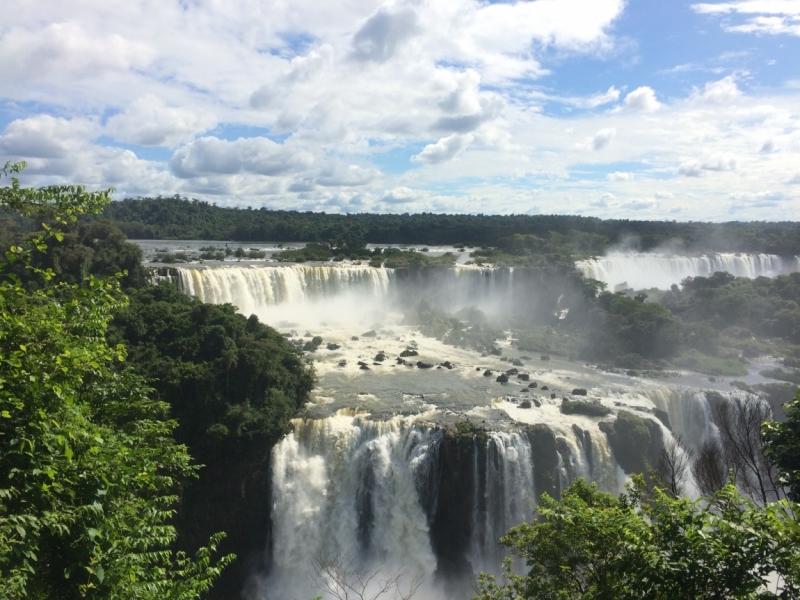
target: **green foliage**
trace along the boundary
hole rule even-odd
[[[126,305],[117,278],[100,279],[90,274],[81,284],[63,281],[28,291],[15,271],[21,268],[35,279],[51,283],[57,274],[50,267],[39,267],[37,261],[65,236],[57,227],[46,225],[23,246],[11,245],[0,268],[0,582],[0,598],[196,598],[206,591],[233,556],[214,561],[210,558],[222,536],[217,534],[193,559],[169,549],[177,535],[170,524],[178,485],[195,474],[186,450],[171,439],[176,422],[164,419],[166,404],[149,399],[146,383],[133,373],[111,367],[125,359],[125,347],[108,345],[104,335],[113,313]],[[12,176],[10,186],[0,189],[0,207],[67,226],[79,215],[99,211],[108,200],[110,191],[90,193],[78,185],[24,190]],[[4,174],[18,172],[23,165],[5,165]]]
[[[468,307],[461,310],[455,315],[446,312],[437,306],[426,300],[422,300],[418,304],[415,311],[405,314],[404,323],[418,325],[420,330],[424,335],[438,339],[444,343],[449,345],[473,348],[479,351],[490,352],[494,349],[496,340],[504,336],[504,329],[496,323],[489,322],[485,314],[473,307]]]
[[[745,365],[737,359],[731,358],[722,358],[705,354],[693,349],[691,349],[681,353],[671,361],[674,366],[714,376],[735,376],[746,375],[748,371]]]
[[[780,473],[780,482],[789,488],[789,497],[796,502],[800,501],[800,390],[794,398],[784,404],[783,409],[786,415],[786,422],[764,422],[762,431],[765,438],[767,456],[778,466]]]
[[[636,476],[627,493],[616,498],[579,479],[564,492],[561,502],[544,495],[537,509],[538,517],[535,521],[512,528],[501,541],[514,555],[523,559],[528,569],[525,575],[516,574],[507,562],[502,584],[486,574],[479,578],[479,600],[492,600],[526,598],[563,600],[578,599],[650,600],[740,598],[796,598],[800,592],[800,525],[795,519],[799,507],[784,501],[773,503],[762,509],[750,503],[731,486],[727,486],[712,498],[708,505],[683,499],[673,499],[657,489],[652,497],[644,498],[644,480]],[[769,579],[774,572],[781,578],[782,591],[777,594]]]

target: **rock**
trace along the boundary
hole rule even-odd
[[[534,474],[534,485],[537,495],[545,493],[556,499],[560,497],[560,476],[559,463],[561,462],[557,447],[556,435],[546,424],[535,424],[526,429],[527,436],[531,447],[531,455],[535,458],[533,466]]]
[[[530,360],[532,359],[528,356],[524,356],[524,355],[519,358],[522,360]]]
[[[515,368],[513,368],[505,371],[505,374],[510,376],[515,375],[517,375],[519,371]]]
[[[371,330],[367,332],[366,332],[361,335],[361,337],[377,337],[377,333],[375,330]]]
[[[360,366],[367,366],[365,362],[361,361],[359,361],[356,363]]]
[[[284,337],[289,338],[293,337],[293,333],[289,332],[287,333],[282,333],[281,335]]]
[[[670,424],[669,416],[667,412],[657,408],[655,408],[653,413],[664,425],[668,430],[672,431],[671,422]]]
[[[400,353],[400,357],[407,357],[418,356],[418,351],[412,348],[408,348]]]
[[[480,371],[481,369],[481,367],[476,367],[476,371]]]
[[[540,407],[541,407],[541,402],[539,400],[535,399],[532,400],[534,404],[537,408]]]
[[[361,364],[360,369],[363,370],[370,370],[368,366],[365,364]]]
[[[317,347],[321,345],[323,341],[323,338],[319,336],[316,336],[312,338],[311,343],[315,346]]]
[[[493,373],[492,371],[487,369],[487,370],[484,371],[483,376],[485,377],[489,377],[493,375]]]
[[[339,367],[343,367],[347,365],[347,361],[345,360],[340,360],[338,364]]]
[[[359,339],[359,337],[357,336],[351,336],[351,341],[358,341]]]
[[[332,351],[334,351],[340,349],[341,346],[337,344],[333,343],[328,343],[326,346],[327,350]]]
[[[502,355],[502,351],[498,348],[493,348],[490,352],[490,354],[497,356],[501,356]]]
[[[522,408],[527,409],[531,408],[531,402],[527,400],[523,400],[525,401],[520,402],[519,407]]]
[[[548,355],[541,355],[540,358],[540,360],[544,361],[548,361],[550,360],[550,356]]]
[[[508,362],[510,360],[506,357],[501,357],[500,360],[504,362]]]
[[[302,348],[304,351],[311,352],[315,352],[317,348],[316,344],[315,346],[311,341],[309,341],[304,344]]]
[[[576,388],[572,390],[572,395],[587,396],[587,390],[582,388]]]
[[[525,373],[521,373],[517,375],[517,377],[518,379],[524,381],[529,381],[530,375]]]
[[[514,359],[512,363],[515,366],[521,367],[525,365],[524,364],[521,360],[517,359]]]
[[[397,357],[399,358],[396,359],[398,365],[399,364],[406,364],[406,361],[402,358]]]
[[[638,473],[644,474],[648,472],[649,467],[658,463],[663,445],[663,434],[659,425],[652,420],[643,418],[628,411],[622,410],[618,413],[616,421],[611,422],[603,421],[599,423],[600,430],[607,435],[617,462],[627,474]]]
[[[500,374],[496,379],[496,382],[503,383],[507,383],[509,379],[507,375],[503,373],[504,374]]]
[[[556,394],[555,393],[551,393],[550,396],[551,399],[555,399],[556,398]]]
[[[533,389],[537,388],[538,386],[539,385],[535,382],[529,384],[528,388]]]
[[[431,363],[426,363],[422,361],[418,361],[416,364],[417,368],[424,369],[428,369],[433,368],[434,365]]]
[[[308,331],[306,332],[305,333],[303,337],[313,337],[311,333]]]
[[[387,359],[386,358],[385,354],[383,352],[379,352],[374,358],[373,360],[378,362],[382,362]]]
[[[566,398],[562,401],[561,408],[562,414],[579,414],[596,417],[602,417],[611,413],[611,409],[597,402],[584,401],[580,400],[571,400]]]
[[[548,386],[544,385],[546,386],[542,386],[541,389],[543,391],[547,391],[549,389]]]
[[[455,365],[448,361],[444,361],[446,362],[440,364],[440,367],[443,367],[449,370],[453,369]]]

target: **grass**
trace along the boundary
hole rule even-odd
[[[713,376],[739,376],[746,375],[748,371],[745,365],[741,363],[738,359],[714,357],[702,353],[693,349],[682,353],[672,360],[672,364],[676,367],[682,368]]]

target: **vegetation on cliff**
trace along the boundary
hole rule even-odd
[[[0,540],[0,598],[195,598],[207,590],[233,556],[211,561],[211,557],[222,536],[214,535],[193,559],[171,549],[178,533],[170,523],[180,484],[196,475],[185,447],[174,442],[175,421],[166,419],[167,404],[153,399],[143,377],[115,366],[126,359],[125,348],[108,344],[104,334],[113,315],[127,304],[117,277],[100,278],[90,274],[81,283],[53,282],[54,270],[37,266],[46,260],[52,244],[64,240],[60,229],[81,214],[98,212],[108,200],[109,192],[88,193],[80,186],[25,189],[12,177],[11,186],[0,188],[0,207],[44,222],[44,229],[22,245],[10,245],[0,269]],[[51,284],[27,290],[19,271],[30,275],[27,281]],[[7,164],[2,173],[9,175],[25,166]]]

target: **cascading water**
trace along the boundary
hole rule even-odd
[[[780,256],[764,254],[742,254],[724,253],[695,256],[670,256],[657,254],[635,253],[613,253],[604,257],[576,262],[576,267],[587,277],[604,282],[611,288],[624,284],[635,289],[668,288],[673,284],[679,284],[685,277],[708,276],[718,271],[727,272],[735,276],[753,278],[761,276],[772,277],[794,271],[800,270],[800,257],[785,261]]]

